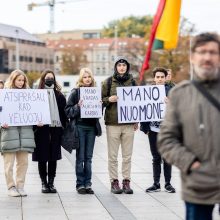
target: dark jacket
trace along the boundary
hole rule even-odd
[[[49,125],[43,125],[45,126],[41,127],[34,126],[34,130],[36,146],[35,150],[33,154],[32,159],[34,161],[39,161],[43,162],[44,161],[54,161],[62,159],[61,154],[61,140],[63,128],[61,127],[49,127]],[[61,92],[54,90],[58,107],[59,114],[62,126],[65,127],[66,125],[67,119],[65,114],[64,109],[66,105],[66,100],[64,96]]]
[[[140,125],[140,130],[146,134],[150,131],[150,123],[152,122],[141,122]],[[165,90],[166,96],[167,96],[169,92],[172,88],[170,85],[166,84],[165,85]],[[158,123],[160,127],[160,122],[158,122]]]
[[[92,119],[94,118],[89,119],[91,118],[85,119],[80,117],[80,108],[78,105],[78,104],[80,97],[80,89],[78,88],[74,88],[76,89],[73,89],[68,99],[67,104],[65,108],[65,112],[68,119],[69,118],[71,123],[72,120],[75,120],[76,124],[84,124],[88,126],[90,126],[94,125],[96,129],[96,136],[101,136],[102,132],[100,123],[98,118]]]
[[[162,124],[158,137],[158,149],[162,156],[171,164],[173,164],[181,170],[182,188],[182,196],[185,201],[197,204],[214,204],[220,202],[220,137],[219,133],[220,117],[220,113],[195,87],[190,81],[185,81],[174,87],[169,94],[169,102],[167,106],[165,118]],[[214,96],[218,101],[220,96],[220,78],[219,80],[208,84],[204,84],[206,90]],[[190,167],[195,160],[199,160],[202,165],[198,168],[189,172]]]
[[[170,89],[174,87],[175,87],[176,84],[171,81],[169,81],[164,84],[170,87]]]
[[[114,76],[113,74],[110,87],[109,89],[108,81],[108,77],[102,84],[102,97],[103,105],[105,108],[105,114],[104,118],[106,126],[107,125],[119,125],[118,121],[117,102],[113,103],[112,103],[108,101],[110,96],[117,95],[117,87],[123,87],[136,85],[136,83],[133,78],[133,76],[129,73],[130,67],[130,65],[127,61],[128,66],[126,74],[126,80],[122,82],[117,79],[117,75],[115,71]],[[116,60],[114,70],[116,71],[116,65],[117,61],[121,59],[121,57],[118,57],[120,58]],[[122,59],[126,60],[125,58]]]

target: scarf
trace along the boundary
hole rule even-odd
[[[49,86],[45,85],[45,89],[47,89],[49,105],[50,110],[51,122],[50,127],[62,127],[59,114],[56,98],[54,91],[54,85]]]
[[[125,74],[121,76],[119,73],[115,72],[113,75],[113,76],[118,82],[123,84],[123,83],[127,81],[130,77],[128,73],[125,73]]]

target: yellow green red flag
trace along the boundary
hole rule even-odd
[[[140,79],[142,82],[143,78],[145,69],[146,71],[149,67],[149,62],[152,48],[155,49],[172,49],[176,48],[178,40],[178,34],[180,15],[181,4],[181,0],[160,0],[154,19],[152,27],[149,41],[148,46],[143,64],[141,70],[140,75]]]
[[[172,49],[176,48],[178,40],[179,24],[180,16],[181,0],[166,0],[166,2],[163,13],[160,20],[156,33],[154,42],[153,49]]]

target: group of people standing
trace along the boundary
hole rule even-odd
[[[61,144],[62,132],[68,122],[76,124],[79,137],[79,146],[76,150],[76,160],[75,164],[76,180],[76,189],[79,194],[93,194],[92,183],[92,159],[96,136],[100,136],[102,132],[98,118],[81,118],[80,109],[83,103],[80,99],[80,87],[95,87],[95,79],[90,69],[86,68],[82,68],[80,72],[76,87],[72,91],[67,102],[64,96],[61,92],[61,88],[56,80],[55,74],[50,70],[46,70],[42,72],[38,88],[47,90],[51,120],[51,125],[45,125],[41,123],[33,126],[9,126],[6,124],[1,125],[1,150],[4,160],[5,173],[8,190],[8,195],[14,197],[27,195],[24,189],[25,176],[27,171],[28,163],[28,153],[32,153],[32,160],[38,162],[38,169],[42,185],[41,193],[56,193],[57,191],[54,185],[54,180],[56,175],[57,161],[61,159]],[[105,109],[105,120],[107,137],[108,153],[108,167],[111,185],[111,192],[117,194],[123,193],[132,194],[133,192],[130,186],[131,172],[131,160],[133,148],[134,131],[138,129],[138,123],[124,124],[119,124],[117,116],[117,98],[116,88],[120,86],[136,86],[137,84],[130,72],[130,65],[127,59],[123,57],[119,57],[115,62],[114,70],[114,74],[102,83],[102,102]],[[4,88],[11,89],[29,89],[27,76],[20,70],[14,70],[9,77],[5,84]],[[120,144],[122,151],[122,175],[123,177],[121,189],[118,176],[118,155]],[[163,68],[157,68],[155,79],[160,72],[164,76],[163,83],[157,84],[165,84],[165,78],[167,75],[167,70]],[[16,159],[16,182],[13,178],[13,167]]]
[[[61,88],[56,82],[54,73],[49,70],[45,70],[40,77],[39,89],[46,89],[48,94],[49,108],[50,106],[51,124],[49,125],[44,125],[39,122],[39,124],[35,126],[9,126],[6,124],[1,125],[1,152],[3,156],[6,181],[9,196],[15,197],[22,196],[28,196],[24,189],[25,178],[28,166],[28,153],[32,153],[32,160],[38,162],[38,167],[39,173],[42,183],[42,193],[56,193],[56,190],[54,186],[54,179],[56,175],[57,160],[61,160],[61,149],[60,145],[62,133],[62,128],[65,127],[67,120],[64,110],[66,104],[66,100],[64,96],[61,92]],[[27,76],[20,70],[13,70],[5,84],[4,88],[9,89],[27,89],[29,88]],[[13,178],[13,168],[16,159],[16,179]]]
[[[170,70],[163,68],[155,68],[153,71],[154,85],[165,85],[166,94],[170,98],[166,98],[167,108],[165,119],[162,123],[158,122],[141,122],[141,131],[148,135],[153,162],[153,185],[147,188],[145,192],[155,192],[160,191],[160,178],[162,161],[165,180],[165,192],[174,193],[175,189],[171,184],[171,164],[175,164],[181,171],[183,198],[186,202],[187,220],[203,219],[210,220],[214,204],[220,203],[220,157],[218,127],[220,123],[218,104],[212,105],[208,98],[202,95],[196,88],[191,81],[184,82],[174,88],[174,84],[170,82]],[[80,87],[91,87],[95,86],[94,76],[89,68],[81,68],[76,88],[72,90],[67,102],[57,82],[53,71],[45,70],[40,77],[39,89],[46,89],[48,93],[51,119],[51,125],[40,124],[33,126],[10,127],[6,124],[1,125],[1,151],[4,159],[5,175],[9,196],[26,196],[24,185],[28,162],[28,153],[32,153],[32,160],[38,162],[38,169],[42,184],[42,193],[57,193],[54,184],[54,179],[56,175],[57,160],[61,160],[61,142],[62,132],[68,121],[75,123],[79,136],[79,146],[76,150],[76,161],[75,165],[76,177],[76,189],[79,194],[93,194],[92,183],[92,159],[96,136],[100,136],[102,132],[98,118],[81,118],[80,109],[83,103],[80,99]],[[105,80],[102,84],[102,102],[105,109],[105,114],[104,118],[106,127],[108,154],[108,167],[112,194],[134,194],[130,186],[131,176],[131,162],[133,147],[134,133],[138,128],[138,123],[118,124],[117,107],[117,87],[138,86],[130,71],[130,65],[127,59],[120,56],[115,62],[113,75]],[[219,81],[220,77],[219,71],[220,59],[220,41],[215,34],[205,33],[195,37],[191,50],[195,84],[197,82],[213,95],[214,99],[219,97],[220,91]],[[28,89],[28,81],[26,75],[21,70],[14,70],[4,86],[9,89]],[[120,145],[122,154],[122,173],[123,179],[121,188],[118,176],[118,154]],[[15,157],[17,161],[16,183],[13,178],[13,168]]]

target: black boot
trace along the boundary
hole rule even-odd
[[[46,177],[45,179],[41,179],[42,181],[42,188],[41,192],[44,193],[49,193],[50,192],[47,182]]]
[[[54,177],[49,177],[48,184],[50,194],[51,193],[57,193],[57,191],[55,187],[54,186]]]

